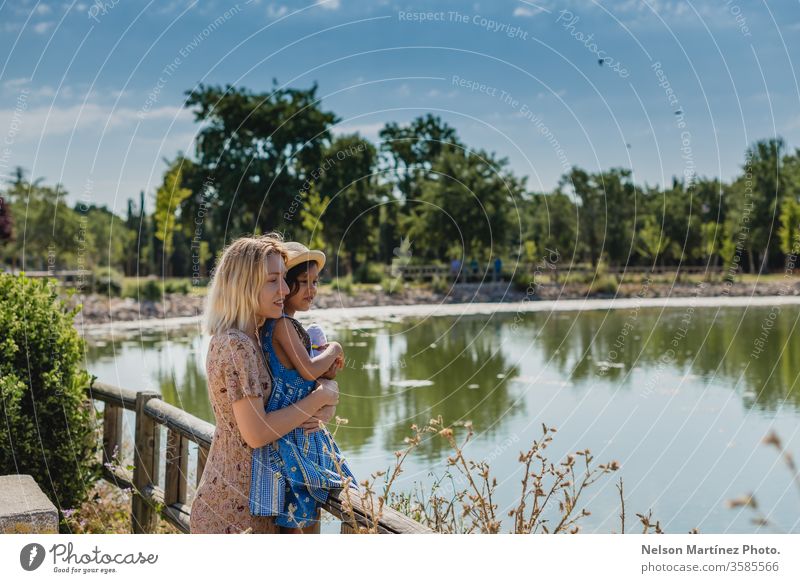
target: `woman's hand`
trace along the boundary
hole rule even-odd
[[[308,421],[304,422],[301,426],[306,432],[310,433],[321,429],[321,424],[327,424],[334,416],[336,407],[332,405],[327,405],[322,408],[312,417]]]
[[[337,357],[343,356],[343,348],[339,342],[332,341],[320,347],[320,349],[324,350],[332,347]]]
[[[324,400],[323,408],[326,405],[334,406],[338,403],[339,397],[338,383],[336,381],[328,379],[319,379],[317,388],[312,392],[320,394]]]
[[[344,368],[344,359],[343,355],[339,355],[332,364],[330,368],[322,376],[322,378],[329,379],[335,379],[338,371]]]

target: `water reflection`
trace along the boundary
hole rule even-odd
[[[554,365],[565,378],[585,386],[604,379],[624,388],[633,389],[630,371],[636,367],[645,369],[651,378],[667,374],[725,385],[740,392],[744,406],[771,412],[784,405],[797,409],[800,404],[798,377],[800,370],[800,335],[794,334],[800,313],[796,308],[784,308],[776,318],[773,308],[757,307],[744,311],[740,309],[642,309],[637,312],[630,310],[606,313],[599,311],[556,314],[534,314],[521,326],[537,330],[536,341],[540,347],[543,361]],[[758,341],[765,342],[763,351],[758,351]]]
[[[526,410],[523,402],[516,404],[509,379],[517,375],[518,369],[510,363],[499,341],[502,325],[499,321],[486,322],[476,319],[463,319],[457,322],[452,319],[436,318],[422,322],[413,320],[370,331],[347,330],[338,335],[347,353],[348,365],[339,377],[343,395],[337,414],[349,419],[350,423],[336,434],[342,445],[349,450],[356,450],[378,435],[385,449],[392,451],[400,447],[412,424],[420,425],[439,415],[449,422],[460,420],[470,420],[490,436],[504,431],[504,426]],[[433,439],[425,442],[420,451],[424,455],[433,457],[439,454],[444,444],[443,440]]]
[[[723,501],[753,490],[785,516],[797,516],[797,503],[782,467],[757,444],[772,429],[785,438],[789,452],[797,449],[796,427],[799,420],[797,378],[800,367],[800,339],[794,332],[800,309],[784,307],[776,316],[773,309],[655,309],[525,314],[515,326],[515,316],[423,319],[332,327],[327,332],[344,345],[348,364],[339,377],[342,395],[337,414],[350,422],[338,430],[337,440],[361,478],[392,463],[412,423],[421,424],[440,414],[446,421],[471,420],[478,433],[470,457],[491,459],[493,472],[504,485],[497,494],[500,505],[513,503],[518,492],[518,453],[537,437],[542,422],[560,429],[549,455],[554,462],[575,449],[591,448],[602,460],[619,459],[633,510],[653,509],[671,532],[685,532],[697,526],[704,532],[753,532],[747,515],[726,510]],[[88,369],[103,381],[134,389],[159,389],[165,400],[213,423],[203,367],[209,339],[192,331],[173,330],[167,335],[154,334],[90,341],[87,355]],[[427,481],[429,471],[444,472],[445,441],[434,436],[408,462],[404,479]],[[596,493],[586,525],[589,531],[608,532],[617,527],[618,495],[610,482]],[[770,322],[764,352],[754,354],[755,341],[764,338],[764,322]]]
[[[419,424],[439,415],[450,421],[469,419],[489,435],[506,432],[503,426],[526,414],[526,403],[512,379],[519,379],[520,367],[534,371],[533,379],[556,376],[580,389],[600,383],[627,390],[642,390],[641,384],[634,388],[632,370],[640,369],[657,382],[659,374],[685,378],[688,387],[710,381],[739,391],[744,405],[767,411],[788,405],[797,410],[800,400],[797,382],[800,369],[800,335],[794,333],[800,311],[784,308],[781,316],[770,318],[771,308],[755,308],[744,312],[738,309],[651,309],[638,310],[526,314],[518,326],[512,326],[513,316],[426,319],[379,325],[373,328],[341,329],[330,334],[345,346],[348,361],[339,378],[343,396],[337,413],[351,422],[338,435],[344,446],[357,449],[379,437],[384,448],[397,448],[413,422]],[[102,380],[134,388],[158,388],[169,401],[206,420],[214,422],[205,384],[205,339],[195,333],[173,331],[167,339],[157,334],[119,340],[90,340],[87,350],[88,368]],[[764,351],[754,354],[755,341],[765,337],[764,322],[771,322]]]

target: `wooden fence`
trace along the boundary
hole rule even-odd
[[[191,506],[187,499],[187,484],[190,441],[198,445],[196,480],[198,484],[203,473],[215,429],[213,425],[161,400],[159,393],[151,391],[136,391],[116,387],[103,383],[95,383],[90,391],[91,399],[104,402],[103,423],[103,446],[104,478],[119,488],[132,488],[132,533],[154,533],[159,515],[183,532],[189,533]],[[343,491],[333,491],[323,509],[342,521],[342,533],[353,532],[357,524],[369,528],[375,524],[370,509],[375,507],[366,495],[350,495],[349,501],[353,511],[351,516]],[[384,507],[376,525],[378,533],[393,534],[431,533],[430,529],[389,507]],[[134,456],[133,472],[114,464],[114,452],[122,450],[124,409],[135,412]],[[159,485],[162,426],[166,428],[166,446],[164,488]]]
[[[715,276],[719,274],[722,268],[712,268],[704,266],[683,266],[679,269],[675,266],[629,266],[625,267],[608,267],[604,273],[615,275],[631,274],[676,274],[676,276],[694,274],[706,274],[710,276]],[[405,280],[430,280],[437,277],[447,280],[456,278],[449,266],[437,265],[394,265],[385,267],[386,275],[392,277],[401,277]],[[484,264],[480,265],[477,272],[473,272],[471,265],[467,263],[461,267],[459,274],[459,280],[491,280],[493,276],[493,266]],[[575,274],[594,274],[598,268],[583,265],[559,266],[558,273],[561,277],[568,273]],[[534,274],[538,267],[534,264],[519,264],[515,266],[504,265],[502,277],[506,279],[512,275],[508,269],[513,267],[516,272],[526,274]],[[538,268],[546,273],[551,270]]]

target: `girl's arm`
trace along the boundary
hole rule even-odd
[[[232,403],[233,414],[242,437],[249,447],[258,448],[273,442],[310,419],[319,412],[321,408],[331,405],[335,406],[338,401],[338,386],[335,381],[321,380],[317,388],[306,397],[298,402],[281,409],[269,413],[265,412],[263,398],[249,396],[238,400]]]
[[[287,318],[282,318],[277,321],[274,329],[273,338],[292,365],[305,380],[316,380],[329,371],[338,356],[344,354],[341,345],[336,342],[331,342],[323,352],[317,356],[312,358],[308,353],[292,324]]]

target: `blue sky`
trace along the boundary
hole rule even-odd
[[[63,182],[73,202],[82,198],[121,211],[141,189],[151,196],[161,181],[165,158],[173,158],[179,150],[190,152],[197,125],[183,105],[184,92],[199,83],[242,85],[254,90],[269,90],[273,79],[292,87],[307,87],[317,81],[324,106],[342,118],[335,132],[358,131],[374,141],[386,120],[404,122],[427,112],[436,112],[457,128],[468,145],[508,157],[515,172],[527,176],[530,190],[551,190],[569,164],[595,170],[617,167],[631,168],[639,183],[662,184],[685,172],[728,179],[739,172],[747,143],[778,134],[793,148],[800,146],[800,92],[795,62],[800,56],[800,1],[670,1],[666,0],[425,2],[330,0],[318,3],[251,1],[217,2],[96,0],[71,2],[0,1],[0,174],[7,175],[17,164],[48,183]]]

